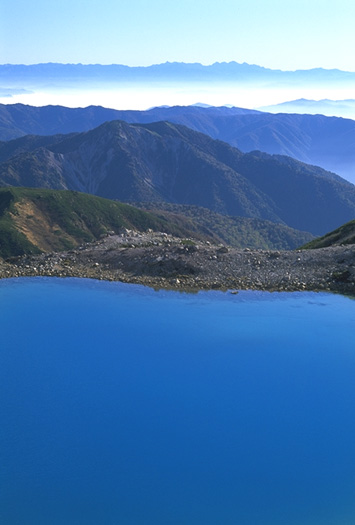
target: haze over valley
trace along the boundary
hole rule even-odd
[[[130,67],[118,64],[114,65],[57,64],[53,63],[28,65],[0,65],[0,103],[20,103],[38,106],[50,105],[62,105],[70,107],[82,107],[92,105],[99,105],[115,109],[132,109],[145,110],[151,107],[165,105],[191,105],[199,102],[215,106],[229,105],[251,109],[272,107],[278,104],[301,99],[318,100],[329,99],[328,114],[350,118],[354,116],[354,108],[350,101],[346,104],[346,100],[353,97],[355,82],[355,73],[337,70],[316,69],[289,71],[275,70],[245,63],[232,62],[218,62],[208,66],[197,63],[165,63],[143,67]]]

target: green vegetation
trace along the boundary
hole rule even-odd
[[[4,220],[0,217],[0,256],[4,258],[21,255],[25,253],[30,254],[40,253],[41,251],[27,239],[25,235],[15,229],[9,220]]]
[[[18,231],[13,222],[10,214],[16,214],[16,210],[14,206],[15,201],[16,201],[14,193],[9,189],[0,189],[0,256],[4,257],[4,258],[12,256],[22,255],[23,253],[27,253],[31,254],[40,252],[40,250],[30,242],[24,234]]]
[[[282,225],[263,220],[224,216],[207,209],[193,206],[158,203],[134,206],[87,194],[65,190],[34,189],[8,187],[0,189],[0,257],[6,258],[14,256],[44,252],[70,250],[81,244],[94,241],[110,232],[119,233],[124,228],[142,231],[152,230],[165,232],[183,238],[183,244],[190,245],[194,243],[191,239],[207,240],[211,242],[227,244],[237,248],[270,249],[294,249],[311,238],[310,234],[297,231]],[[148,205],[148,210],[140,209]]]
[[[336,245],[346,245],[355,244],[355,220],[350,221],[345,224],[321,237],[317,238],[306,244],[301,249],[316,249]]]
[[[189,205],[182,205],[166,203],[153,203],[147,204],[140,203],[136,205],[152,212],[162,218],[164,217],[175,223],[179,223],[182,219],[190,222],[189,226],[192,231],[197,231],[201,234],[207,235],[213,239],[215,243],[223,243],[236,248],[267,249],[294,249],[313,237],[309,232],[302,232],[281,224],[276,224],[266,220],[246,218],[244,217],[233,217],[219,214],[205,208]]]
[[[123,228],[145,231],[149,229],[156,231],[161,231],[184,237],[191,236],[191,231],[183,223],[175,224],[163,217],[159,217],[129,205],[94,196],[72,191],[17,188],[0,188],[0,256],[4,258],[30,253],[39,253],[45,251],[61,251],[71,249],[85,242],[90,242],[96,240],[111,231],[117,233]]]
[[[194,246],[197,244],[191,239],[182,239],[181,241],[181,245],[182,244],[186,246]]]

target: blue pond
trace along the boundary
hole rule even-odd
[[[241,292],[237,295],[218,292],[191,294],[151,290],[140,286],[72,279],[31,278],[0,281],[0,522],[9,525],[220,525],[351,525],[355,524],[355,300],[331,294]]]

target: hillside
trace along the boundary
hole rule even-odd
[[[317,235],[321,235],[355,217],[355,186],[335,175],[313,166],[309,166],[286,157],[272,156],[258,152],[246,154],[231,146],[185,127],[165,122],[132,125],[119,121],[112,121],[87,132],[61,137],[55,136],[52,141],[47,137],[35,137],[20,139],[3,144],[0,154],[4,160],[0,165],[0,185],[5,186],[20,186],[59,189],[69,189],[127,202],[167,202],[200,206],[225,215],[264,219]]]
[[[147,212],[133,206],[106,199],[72,191],[44,190],[21,188],[1,188],[0,193],[0,257],[7,257],[24,254],[32,254],[42,252],[61,251],[73,248],[83,243],[95,241],[108,233],[118,233],[124,229],[139,231],[151,230],[172,234],[181,238],[185,237],[209,241],[216,244],[224,243],[234,247],[257,249],[293,249],[313,238],[310,234],[265,221],[222,216],[201,208],[185,206],[171,206],[161,203],[159,207]]]
[[[242,217],[233,217],[219,214],[208,209],[190,205],[184,205],[164,203],[154,204],[154,203],[138,204],[138,206],[162,218],[165,218],[177,224],[180,217],[191,220],[191,232],[194,228],[198,228],[198,231],[207,233],[213,238],[215,242],[221,242],[235,248],[244,248],[270,250],[283,250],[296,249],[303,243],[303,239],[307,239],[313,236],[311,234],[293,229],[281,224],[276,224],[266,220],[255,219]]]
[[[73,248],[85,242],[90,242],[98,239],[110,231],[117,233],[123,228],[145,231],[150,228],[154,231],[168,232],[180,236],[185,236],[191,234],[187,224],[182,221],[177,225],[164,218],[160,218],[152,214],[128,205],[77,192],[45,190],[22,188],[1,188],[0,193],[0,257],[8,257],[16,255],[54,251],[61,251]],[[208,235],[201,235],[195,231],[195,236],[209,239]]]
[[[85,108],[67,108],[59,106],[34,107],[16,104],[14,105],[0,105],[0,140],[10,140],[27,134],[48,135],[87,131],[106,122],[119,119],[131,123],[147,123],[165,120],[186,126],[220,140],[227,142],[244,152],[258,150],[272,154],[287,155],[304,162],[322,167],[354,181],[355,151],[353,145],[355,141],[355,120],[317,115],[271,114],[237,108],[188,106],[184,107],[156,108],[146,111],[121,111],[92,106]]]
[[[319,238],[315,239],[303,246],[304,249],[317,249],[331,246],[354,245],[355,243],[355,220],[352,220],[331,232]]]

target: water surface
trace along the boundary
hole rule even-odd
[[[355,353],[354,336],[355,302],[347,297],[329,294],[241,292],[237,295],[207,291],[195,295],[153,290],[139,286],[74,279],[32,278],[0,281],[0,522],[9,525],[134,525],[217,525],[353,525],[355,521]]]

